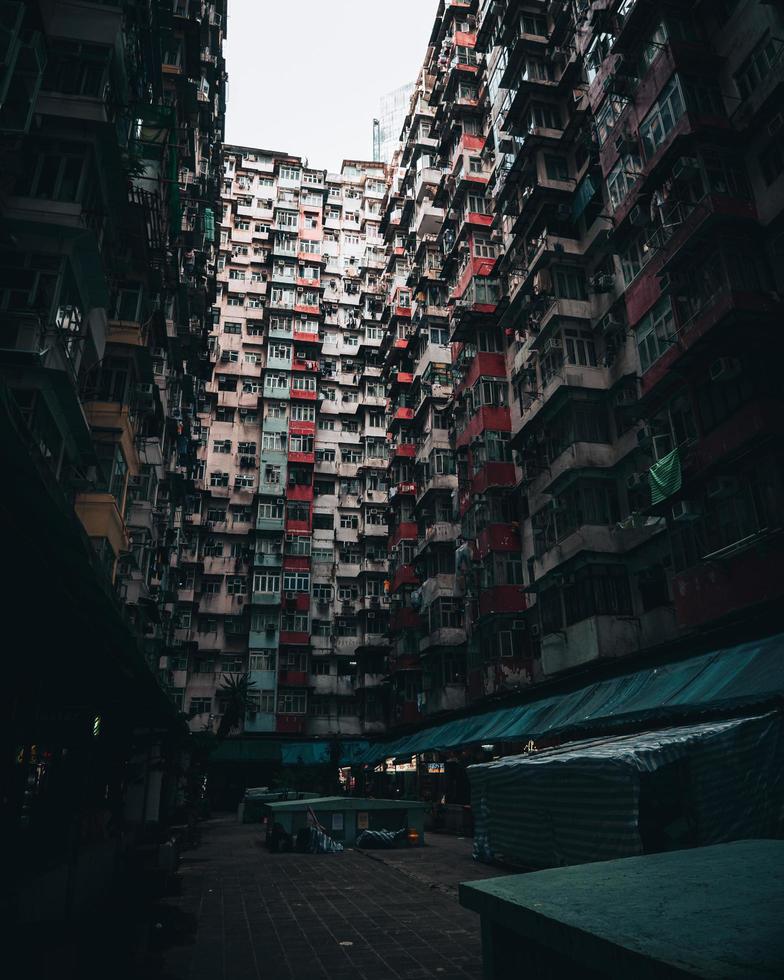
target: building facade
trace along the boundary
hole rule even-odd
[[[676,654],[691,637],[765,628],[778,594],[781,451],[770,365],[782,285],[779,10],[767,3],[664,6],[632,3],[440,3],[424,64],[407,100],[392,167],[347,161],[339,175],[308,169],[299,158],[235,146],[226,157],[219,291],[211,335],[213,375],[203,402],[199,481],[190,522],[199,527],[199,550],[177,616],[189,654],[176,676],[195,727],[214,727],[221,713],[217,685],[224,673],[248,669],[257,700],[244,731],[311,735],[364,734],[418,724],[624,657]],[[737,328],[760,332],[765,344],[739,345]]]
[[[412,84],[408,83],[383,95],[379,101],[379,115],[373,122],[373,161],[389,164],[399,144],[402,126],[406,113],[412,89]]]
[[[685,638],[773,622],[783,576],[778,514],[782,506],[781,404],[770,386],[782,294],[781,9],[769,4],[519,3],[445,2],[439,7],[427,57],[413,94],[382,225],[388,246],[385,370],[390,398],[391,727],[598,665],[605,660],[679,648]]]
[[[383,243],[378,232],[387,180],[384,165],[346,160],[339,175],[310,169],[297,157],[245,147],[226,147],[219,235],[218,292],[210,338],[212,374],[199,410],[202,430],[195,495],[188,520],[196,541],[175,616],[183,652],[175,675],[194,729],[213,728],[219,723],[221,682],[228,675],[247,674],[253,687],[252,702],[243,726],[246,733],[319,734],[373,732],[385,719],[377,690],[382,676],[388,600],[385,595],[386,405],[381,373]]]
[[[66,865],[67,896],[51,885],[59,913],[100,880],[110,848],[97,847],[107,814],[130,831],[157,819],[178,788],[169,777],[165,742],[182,726],[171,694],[172,613],[188,539],[184,516],[194,473],[197,398],[208,368],[206,323],[215,295],[216,234],[226,78],[222,49],[225,2],[156,2],[85,4],[39,2],[3,4],[0,130],[1,180],[0,415],[8,474],[1,509],[4,537],[15,567],[3,594],[26,631],[25,655],[13,658],[11,730],[2,761],[8,766],[3,816],[21,881]],[[50,584],[42,616],[42,582]]]

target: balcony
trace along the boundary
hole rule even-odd
[[[427,526],[423,534],[420,538],[417,554],[423,552],[425,548],[432,544],[451,543],[455,542],[460,532],[459,525],[455,523],[439,522]]]
[[[420,640],[419,645],[420,652],[422,652],[436,648],[445,647],[451,650],[466,643],[466,632],[463,628],[441,627],[432,631]]]
[[[253,605],[264,606],[279,606],[281,602],[281,593],[257,592],[254,591],[251,596],[251,601]]]
[[[479,617],[496,614],[523,612],[527,607],[527,599],[523,586],[515,585],[498,585],[482,589],[479,596]]]
[[[306,687],[310,686],[309,675],[306,671],[297,671],[282,669],[278,669],[278,682],[279,686],[292,687]]]
[[[545,677],[608,657],[616,658],[635,652],[639,647],[638,625],[634,619],[600,615],[590,617],[568,626],[564,630],[543,635],[541,643],[541,668]]]
[[[407,565],[403,564],[398,567],[393,576],[390,587],[390,592],[395,593],[401,588],[406,585],[419,585],[419,579],[412,565]]]
[[[123,519],[117,506],[117,502],[111,493],[78,493],[74,505],[77,514],[89,537],[96,540],[101,539],[107,540],[115,556],[128,550],[130,544]]]

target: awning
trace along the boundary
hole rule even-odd
[[[524,867],[539,868],[627,857],[647,851],[716,843],[737,838],[774,836],[784,785],[784,730],[780,713],[776,712],[761,716],[705,723],[652,732],[587,741],[468,767],[475,821],[476,856],[488,861],[499,857]]]
[[[372,744],[360,762],[371,763],[384,758],[500,741],[526,741],[560,733],[642,723],[661,724],[671,720],[693,719],[706,710],[727,710],[784,696],[784,638],[783,634],[599,681],[568,693],[530,700],[526,703],[430,726],[407,736]]]

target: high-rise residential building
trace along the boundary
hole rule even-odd
[[[387,179],[384,164],[345,160],[339,175],[307,167],[298,156],[230,145],[225,150],[218,266],[218,294],[210,339],[213,373],[202,406],[197,488],[190,524],[199,533],[185,592],[178,597],[178,636],[187,652],[178,666],[176,683],[182,686],[193,729],[213,728],[219,723],[221,678],[246,672],[252,684],[252,703],[242,726],[246,733],[320,734],[372,732],[384,719],[377,691],[382,676],[388,601],[385,592],[386,409],[380,359],[384,248],[378,231]]]
[[[607,659],[673,655],[773,631],[781,592],[782,445],[777,423],[782,407],[774,386],[784,285],[781,9],[757,2],[669,5],[638,2],[440,3],[439,5],[428,53],[411,99],[382,224],[388,248],[385,365],[390,403],[390,725],[426,722],[428,716],[581,671],[590,678]]]
[[[391,163],[393,155],[399,144],[403,123],[406,115],[413,86],[410,82],[385,94],[379,100],[379,115],[373,122],[373,160],[377,162]]]
[[[3,589],[6,608],[26,641],[6,667],[12,696],[4,766],[4,821],[16,907],[35,919],[43,890],[47,892],[46,918],[58,907],[69,917],[77,901],[86,901],[113,868],[90,850],[110,818],[124,830],[113,856],[131,846],[136,829],[157,821],[176,797],[171,735],[183,729],[171,676],[173,603],[188,546],[185,512],[194,474],[197,403],[207,360],[207,319],[215,297],[216,232],[226,80],[222,48],[225,1],[100,3],[32,2],[2,4],[0,259],[0,421],[6,477],[0,510],[4,542],[12,564]],[[44,890],[33,882],[43,868],[48,875]]]

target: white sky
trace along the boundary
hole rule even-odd
[[[286,152],[307,157],[311,166],[338,172],[343,158],[372,159],[372,119],[378,115],[379,96],[414,80],[423,61],[438,0],[228,0],[228,34],[224,47],[229,77],[225,142]]]

